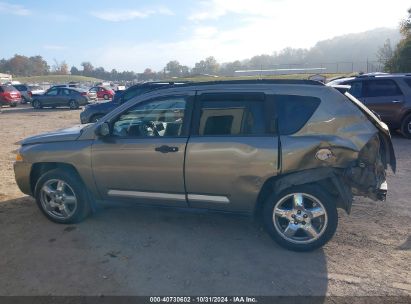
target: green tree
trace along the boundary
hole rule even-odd
[[[400,31],[403,37],[397,46],[391,59],[386,63],[385,68],[387,71],[394,72],[411,72],[411,7],[408,11],[409,17],[401,21],[400,26]]]

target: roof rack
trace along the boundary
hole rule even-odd
[[[180,86],[194,86],[205,85],[226,84],[290,84],[311,85],[324,86],[324,84],[320,82],[312,80],[287,79],[253,79],[251,80],[248,79],[244,80],[226,80],[212,81],[196,82],[192,82],[186,83]]]

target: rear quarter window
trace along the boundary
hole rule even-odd
[[[285,95],[274,95],[274,99],[277,105],[278,109],[278,123],[279,133],[282,135],[288,135],[293,134],[299,131],[307,122],[311,117],[318,107],[321,102],[320,98],[309,96]]]

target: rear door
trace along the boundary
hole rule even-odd
[[[372,110],[379,114],[384,122],[391,123],[395,123],[399,114],[404,103],[404,96],[401,90],[394,80],[390,79],[374,79],[370,80],[364,80],[364,104]]]
[[[214,92],[198,92],[195,105],[192,133],[187,146],[185,169],[185,177],[187,196],[190,207],[250,212],[254,206],[259,192],[267,177],[276,175],[278,170],[278,139],[275,133],[275,127],[272,103],[266,103],[266,92],[218,91]]]

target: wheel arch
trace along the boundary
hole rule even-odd
[[[338,208],[344,209],[349,214],[351,210],[352,200],[352,195],[351,188],[343,182],[342,169],[326,167],[327,168],[322,168],[310,169],[301,171],[278,176],[272,176],[265,181],[258,195],[254,210],[254,217],[260,217],[265,202],[272,193],[278,193],[292,186],[305,185],[311,184],[319,187],[331,196],[335,198],[336,206]]]
[[[73,165],[67,163],[49,162],[41,162],[39,163],[34,163],[32,166],[30,174],[30,185],[32,193],[34,193],[36,184],[39,178],[45,173],[52,170],[57,169],[61,169],[66,170],[74,174],[81,179],[80,175],[77,170]]]

